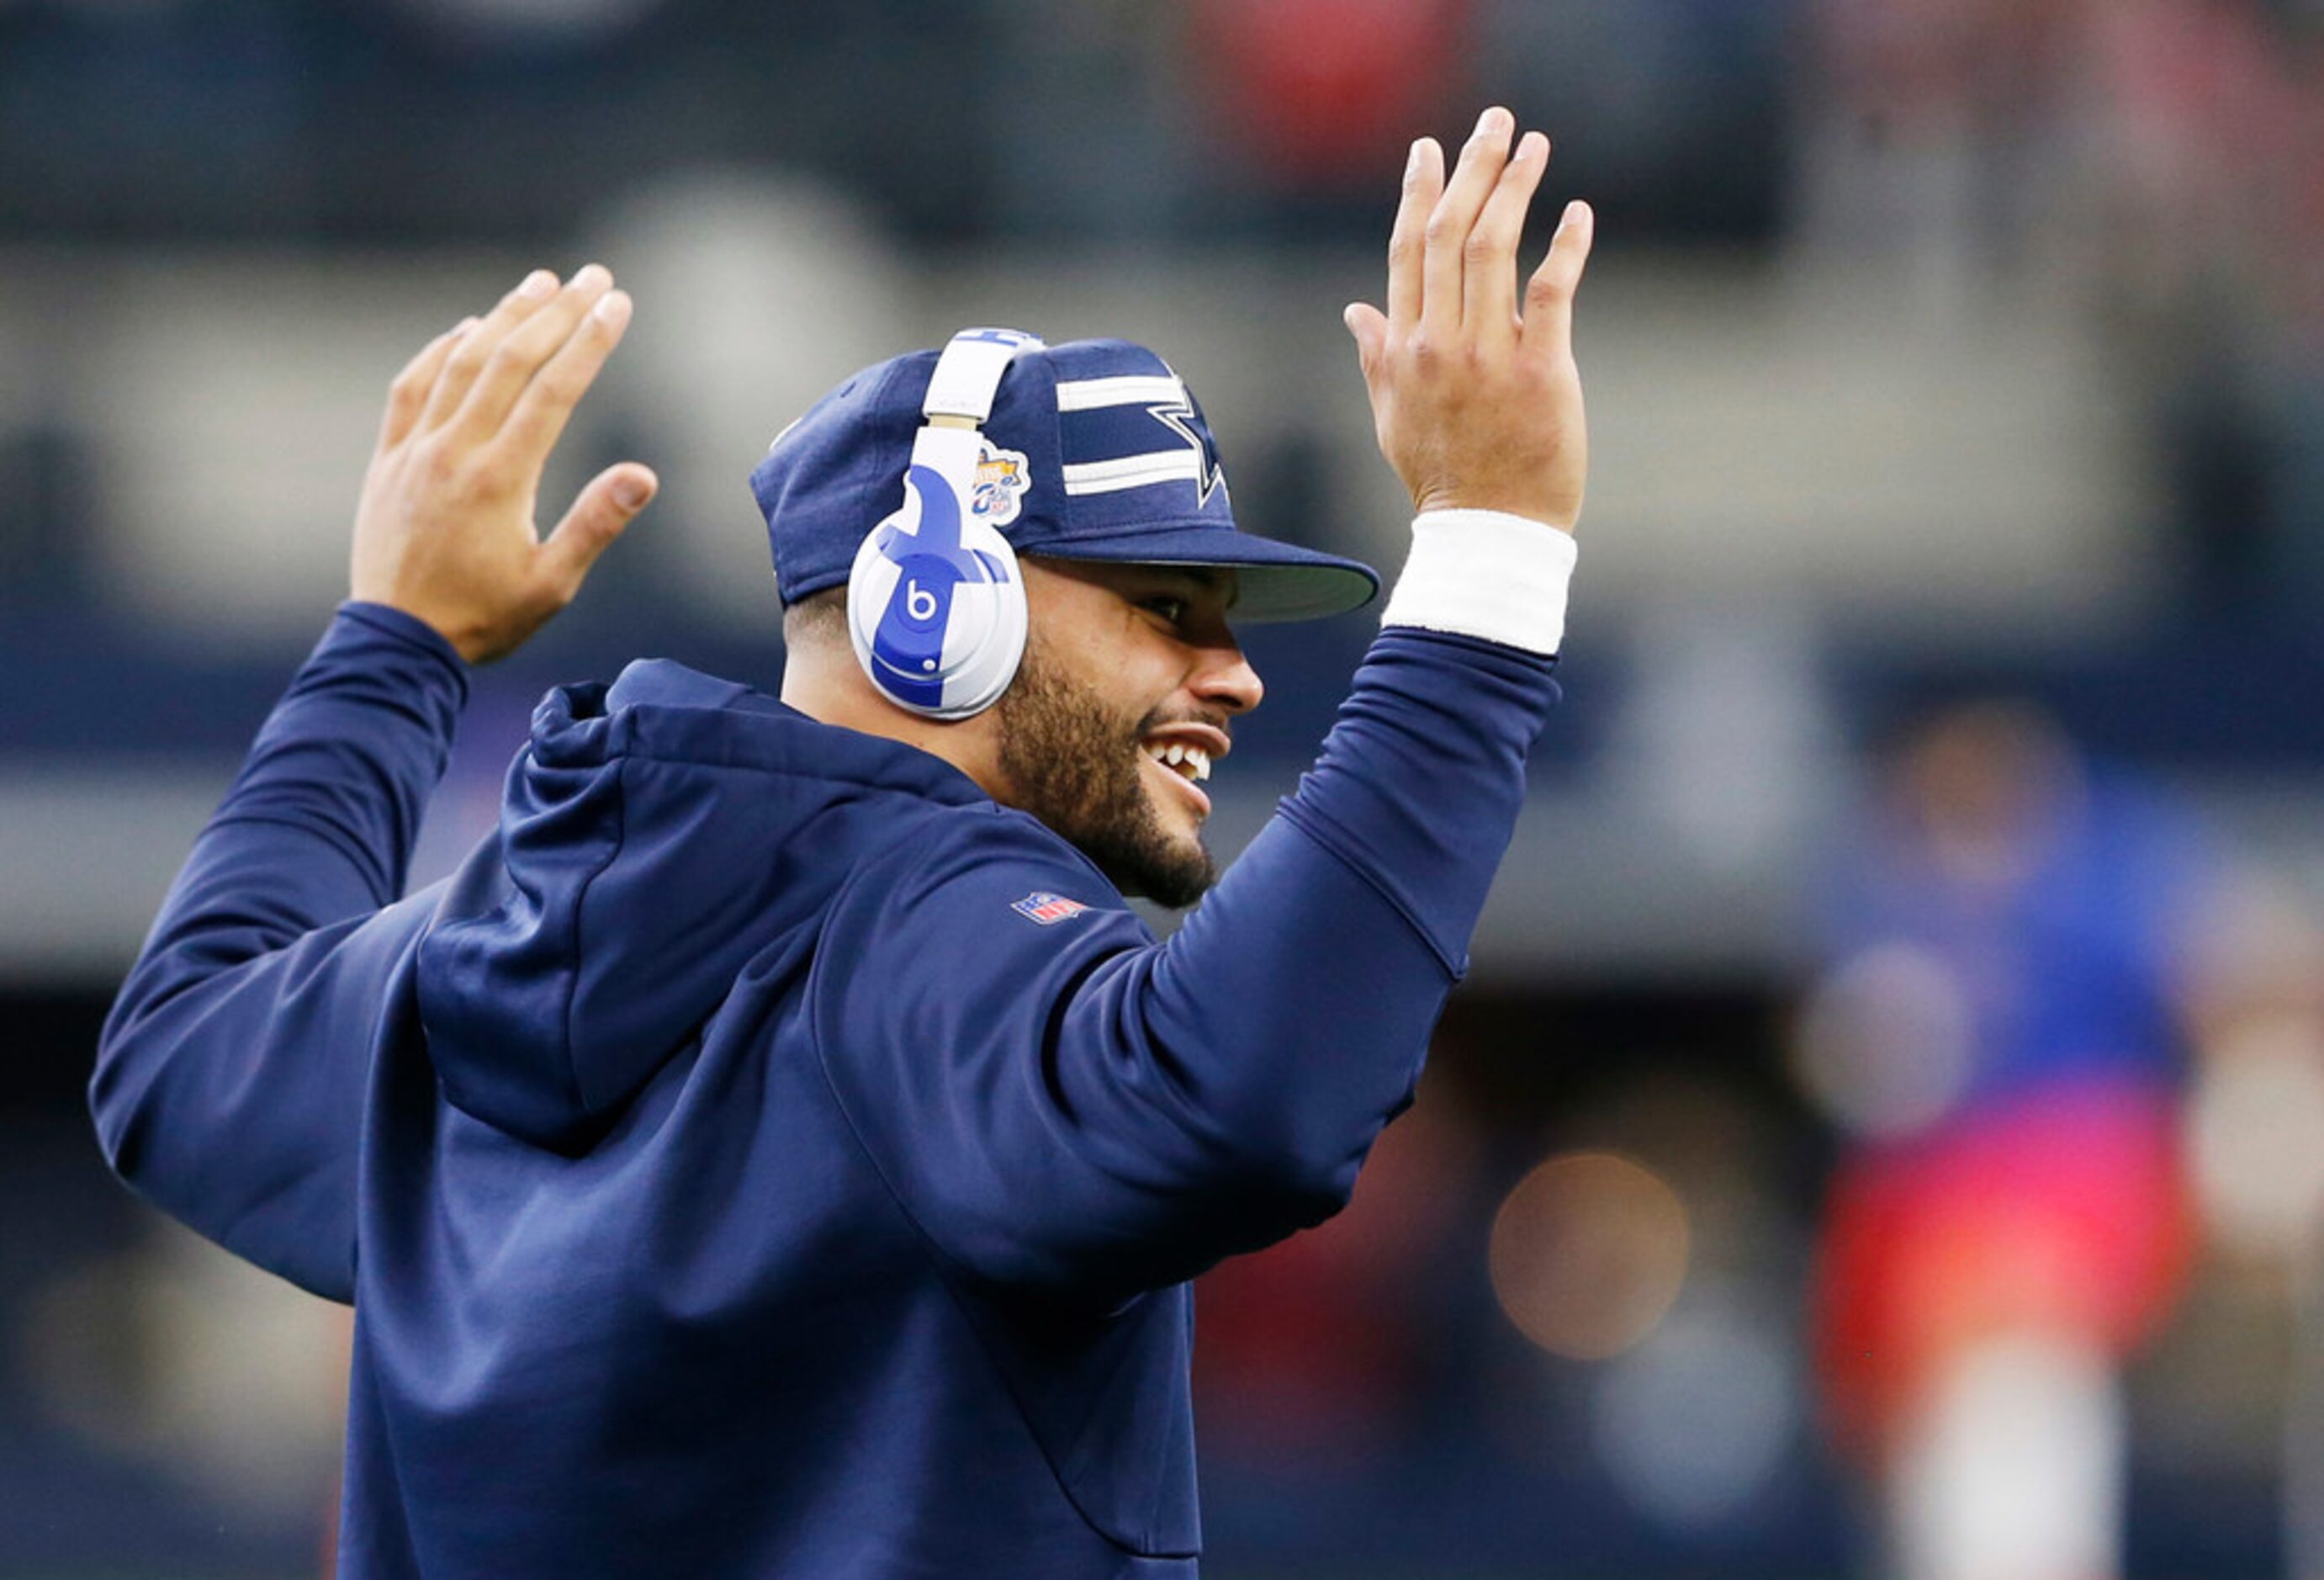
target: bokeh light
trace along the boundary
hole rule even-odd
[[[1691,1235],[1684,1208],[1675,1191],[1659,1177],[1630,1159],[1609,1152],[1582,1151],[1554,1157],[1531,1171],[1503,1201],[1494,1219],[1489,1243],[1489,1269],[1495,1293],[1506,1316],[1529,1340],[1553,1354],[1575,1360],[1602,1360],[1620,1354],[1644,1341],[1671,1307],[1684,1282]]]
[[[2212,1229],[2236,1251],[2271,1260],[2292,1255],[2312,1240],[2324,1216],[2324,1049],[2319,1049],[2313,1028],[2299,1018],[2284,1017],[2242,1027],[2214,1049],[2212,1061],[2190,1108],[2188,1131],[2190,1161]]]
[[[1801,1020],[1794,1063],[1803,1090],[1839,1124],[1858,1134],[1895,1135],[1920,1128],[1942,1116],[1953,1105],[1970,1073],[1974,1058],[1970,1011],[1960,984],[1945,961],[1910,943],[1888,942],[1868,947],[1834,970],[1806,1003]]]
[[[1648,1340],[1608,1367],[1591,1402],[1592,1440],[1624,1496],[1662,1524],[1700,1529],[1736,1517],[1766,1493],[1785,1464],[1801,1427],[1799,1360],[1783,1328],[1782,1313],[1726,1291],[1681,1303]]]

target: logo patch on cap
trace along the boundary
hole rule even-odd
[[[988,442],[981,448],[970,506],[971,513],[1000,528],[1017,520],[1024,494],[1032,482],[1027,457],[1021,452],[996,448]]]
[[[1036,892],[1012,903],[1010,908],[1041,926],[1053,925],[1086,911],[1090,908],[1082,902],[1045,892]]]

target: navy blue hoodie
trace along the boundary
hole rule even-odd
[[[1173,940],[1160,945],[1076,849],[925,753],[812,721],[763,695],[659,661],[549,694],[510,772],[499,828],[448,881],[399,901],[412,839],[466,697],[466,670],[438,636],[393,610],[349,604],[296,679],[180,877],[107,1024],[91,1095],[106,1155],[138,1191],[234,1252],[357,1312],[340,1566],[343,1577],[1190,1575],[1200,1543],[1188,1378],[1194,1275],[1324,1218],[1342,1205],[1378,1130],[1409,1101],[1429,1036],[1523,799],[1522,758],[1555,695],[1548,660],[1462,637],[1391,629],[1378,638],[1315,768]]]

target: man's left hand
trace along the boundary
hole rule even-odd
[[[1434,138],[1413,143],[1390,243],[1387,311],[1360,302],[1346,309],[1345,320],[1358,345],[1382,452],[1410,490],[1416,509],[1475,508],[1509,513],[1572,531],[1581,510],[1588,463],[1582,393],[1572,349],[1572,307],[1593,236],[1592,212],[1580,201],[1567,206],[1546,255],[1526,286],[1520,313],[1516,256],[1527,209],[1549,161],[1550,144],[1538,131],[1516,140],[1511,113],[1498,106],[1484,112],[1449,176]]]

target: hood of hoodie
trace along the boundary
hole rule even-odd
[[[819,724],[763,694],[660,660],[632,664],[614,683],[561,687],[545,698],[507,778],[498,827],[450,880],[418,957],[418,996],[430,1057],[450,1102],[475,1118],[538,1144],[570,1151],[592,1145],[657,1071],[691,1041],[752,958],[818,924],[828,901],[865,855],[894,847],[900,827],[948,806],[991,805],[971,780],[941,760],[895,742]]]

